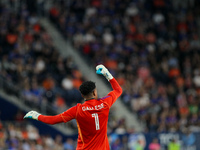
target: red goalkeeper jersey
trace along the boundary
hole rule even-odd
[[[106,96],[102,98],[96,100],[96,99],[87,100],[82,104],[77,104],[77,105],[58,115],[54,116],[48,116],[40,115],[38,119],[40,121],[45,122],[43,123],[53,124],[63,122],[67,122],[73,119],[76,119],[78,128],[78,137],[77,150],[109,150],[109,144],[107,136],[107,124],[108,120],[109,110],[112,105],[116,100],[122,93],[122,89],[121,88],[115,79],[113,78],[110,82],[112,86],[113,90]]]

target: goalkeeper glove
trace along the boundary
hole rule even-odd
[[[39,115],[41,115],[41,114],[35,111],[29,111],[24,117],[24,119],[33,119],[38,120]]]
[[[96,73],[102,75],[106,76],[105,77],[108,81],[112,79],[113,79],[113,77],[106,67],[103,65],[100,65],[96,66]]]

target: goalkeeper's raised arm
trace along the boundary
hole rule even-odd
[[[112,87],[113,91],[111,91],[108,95],[108,96],[112,96],[112,100],[111,98],[108,102],[111,107],[112,105],[122,93],[122,89],[116,80],[104,65],[99,65],[97,66],[96,67],[96,73],[104,76],[110,83]]]

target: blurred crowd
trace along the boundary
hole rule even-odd
[[[49,134],[50,135],[41,135],[36,127],[30,124],[23,122],[24,123],[14,122],[9,122],[1,123],[0,121],[0,150],[6,150],[4,149],[15,150],[75,150],[76,145],[76,141],[70,138],[68,138],[65,140],[63,140],[62,136],[58,135],[54,138]]]
[[[72,0],[68,1],[62,0],[54,1],[53,7],[49,9],[49,16],[51,20],[67,39],[71,41],[78,52],[84,56],[87,62],[95,66],[101,63],[105,65],[116,78],[123,88],[123,94],[121,98],[124,103],[130,111],[136,112],[139,120],[146,124],[146,132],[164,132],[168,131],[173,132],[181,131],[187,134],[183,139],[184,144],[192,145],[188,142],[194,143],[194,137],[193,132],[200,132],[200,125],[200,31],[199,26],[200,2],[196,0],[111,0],[91,0],[87,1],[81,0]],[[82,99],[78,89],[81,83],[85,80],[72,57],[64,58],[60,55],[53,43],[52,39],[41,25],[37,13],[36,8],[27,1],[21,1],[20,7],[14,10],[12,5],[8,6],[0,4],[0,85],[8,94],[17,96],[32,108],[36,108],[49,114],[56,114],[64,111]],[[8,122],[4,123],[0,123],[0,149],[23,150],[74,150],[77,142],[69,138],[65,140],[59,135],[54,139],[49,135],[41,135],[35,127],[29,124],[25,123]],[[140,150],[144,149],[145,142],[144,135],[138,135],[134,133],[134,129],[127,129],[125,119],[116,120],[112,111],[111,112],[108,124],[108,132],[111,149],[118,150],[136,149]],[[149,150],[160,149],[161,145],[156,137],[149,146]],[[178,150],[180,149],[180,145],[174,138],[169,143],[168,148],[176,146]]]
[[[200,48],[199,27],[200,19],[198,14],[200,14],[200,2],[197,0],[111,0],[101,0],[79,1],[75,0],[67,1],[61,0],[55,2],[53,6],[49,11],[49,15],[51,20],[59,29],[67,39],[71,41],[78,52],[95,65],[101,63],[105,65],[117,79],[124,91],[121,97],[125,105],[132,111],[138,113],[138,119],[146,124],[146,132],[162,132],[169,131],[174,132],[184,130],[185,127],[189,127],[191,131],[196,132],[200,131],[200,71]]]
[[[54,46],[51,38],[39,22],[39,19],[35,12],[31,12],[29,11],[26,3],[22,3],[20,9],[16,10],[11,7],[1,4],[0,7],[0,69],[1,83],[6,80],[7,84],[6,83],[3,88],[8,94],[14,94],[25,101],[25,103],[33,108],[37,108],[41,111],[46,110],[47,113],[57,114],[62,112],[73,105],[73,103],[81,102],[81,95],[77,89],[84,80],[84,79],[72,57],[64,58],[60,55],[58,51]]]

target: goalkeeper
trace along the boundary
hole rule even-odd
[[[34,119],[43,122],[47,124],[55,124],[63,122],[67,122],[73,119],[76,119],[78,128],[78,133],[77,150],[81,150],[85,149],[90,150],[109,150],[109,144],[107,136],[107,125],[109,112],[110,108],[117,99],[122,93],[122,89],[107,69],[107,68],[102,65],[98,65],[96,68],[96,73],[99,74],[104,75],[105,77],[110,83],[113,89],[108,95],[102,98],[98,98],[97,90],[94,82],[90,81],[84,82],[79,88],[80,92],[85,101],[83,104],[78,103],[77,105],[60,114],[53,116],[48,116],[42,115],[35,111],[31,111],[27,113],[24,117],[25,119],[29,118],[30,119]]]

